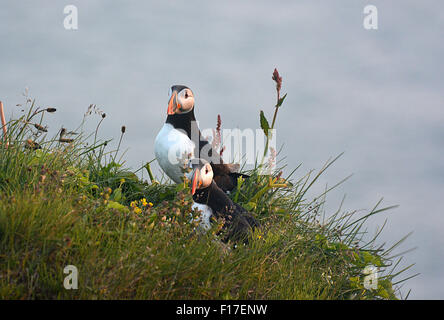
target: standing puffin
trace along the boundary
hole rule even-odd
[[[224,218],[225,222],[222,230],[226,233],[222,241],[227,242],[228,240],[237,241],[242,241],[247,242],[249,236],[254,229],[260,227],[260,223],[246,210],[241,206],[235,203],[227,196],[225,192],[221,190],[213,180],[213,175],[212,166],[207,163],[202,162],[193,170],[192,179],[192,189],[193,199],[195,203],[206,206],[201,218],[201,225],[210,226],[210,219],[213,214],[215,218]]]
[[[213,179],[222,190],[226,192],[234,189],[237,184],[237,180],[238,176],[249,177],[236,172],[239,168],[239,164],[229,164],[223,163],[221,156],[214,150],[206,139],[202,136],[197,124],[194,112],[194,94],[188,87],[181,85],[173,85],[170,90],[166,122],[156,137],[154,146],[156,159],[163,170],[175,183],[181,183],[184,175],[184,168],[189,167],[189,162],[197,158],[201,158],[210,162],[214,175]],[[196,137],[192,137],[192,133],[198,133]]]

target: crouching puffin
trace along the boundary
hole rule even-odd
[[[213,179],[222,190],[226,192],[234,189],[237,184],[238,176],[248,177],[248,176],[235,172],[239,170],[239,164],[229,164],[223,163],[220,155],[214,150],[206,139],[202,136],[197,124],[194,112],[194,94],[188,87],[181,85],[171,86],[167,111],[168,116],[164,125],[158,134],[155,140],[155,155],[158,162],[163,171],[176,183],[181,183],[184,175],[184,169],[189,168],[191,161],[201,158],[210,162],[214,175]],[[196,133],[196,137],[192,137],[192,133]]]
[[[192,183],[192,188],[193,200],[195,200],[195,195],[197,186],[201,187],[204,186],[208,186],[212,183],[213,177],[213,173],[211,165],[207,162],[199,159],[199,164],[192,165],[194,169],[189,176]],[[199,220],[199,225],[204,231],[208,231],[211,227],[210,221],[213,214],[213,210],[211,208],[207,203],[201,202],[201,203],[194,201],[191,209],[196,209],[202,213]]]
[[[252,214],[239,205],[233,202],[226,194],[223,190],[221,190],[213,180],[213,173],[212,166],[204,162],[200,162],[198,166],[193,170],[192,179],[192,189],[193,199],[196,204],[203,206],[204,210],[201,217],[201,226],[210,226],[210,219],[213,215],[216,219],[223,218],[225,221],[222,231],[224,235],[223,241],[243,241],[245,244],[248,240],[248,237],[254,229],[260,227],[260,223],[254,218]]]

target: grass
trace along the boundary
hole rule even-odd
[[[0,145],[0,299],[395,299],[404,298],[398,288],[407,269],[397,270],[402,258],[392,253],[393,249],[377,245],[378,236],[366,242],[364,238],[367,219],[389,208],[380,208],[380,203],[363,217],[354,212],[338,212],[328,215],[323,210],[326,192],[313,200],[306,199],[307,192],[325,170],[338,159],[331,160],[316,174],[310,173],[294,179],[295,169],[289,177],[282,178],[282,166],[275,168],[269,176],[259,174],[262,164],[247,172],[251,177],[239,183],[238,189],[229,196],[254,213],[264,226],[253,234],[248,245],[223,244],[215,235],[221,226],[217,222],[207,234],[200,233],[191,217],[200,214],[191,210],[192,199],[187,184],[174,185],[156,181],[147,165],[150,181],[143,181],[117,159],[118,150],[108,151],[107,141],[97,141],[97,131],[91,136],[79,135],[71,139],[60,133],[50,139],[41,127],[45,116],[51,116],[50,112],[35,107],[35,101],[28,98],[23,116],[9,121],[7,134]],[[66,290],[63,285],[65,275],[62,270],[68,265],[77,266],[79,273],[78,290]],[[363,268],[371,264],[379,268],[378,289],[365,289]],[[93,137],[93,144],[85,144]]]

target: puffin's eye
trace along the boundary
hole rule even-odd
[[[185,99],[188,98],[188,93],[189,92],[185,91]]]

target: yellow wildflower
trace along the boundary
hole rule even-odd
[[[143,206],[147,206],[148,204],[145,198],[144,198],[140,200],[142,201],[141,202]]]
[[[140,207],[135,207],[134,210],[135,213],[138,214],[142,212],[142,209],[138,208]]]
[[[136,206],[136,201],[132,201],[130,204],[131,208],[135,208]]]

